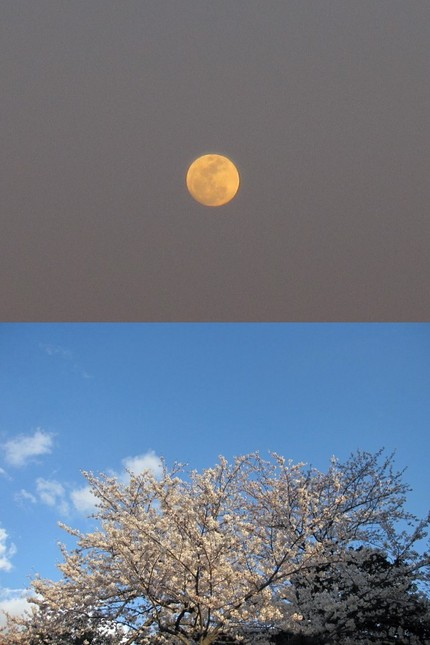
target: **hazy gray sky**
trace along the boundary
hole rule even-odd
[[[1,220],[0,242],[1,318],[30,320],[411,320],[429,318],[430,229],[430,3],[419,0],[90,0],[2,0],[0,7],[0,57],[2,69]],[[242,184],[238,196],[227,206],[211,209],[194,202],[185,189],[185,174],[192,159],[210,151],[230,156],[240,169]]]

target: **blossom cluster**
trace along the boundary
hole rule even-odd
[[[98,499],[98,529],[84,534],[63,524],[63,528],[78,539],[75,550],[62,549],[64,562],[58,566],[63,576],[58,582],[37,578],[33,582],[33,612],[29,617],[10,619],[3,636],[6,644],[98,642],[127,645],[148,643],[180,645],[209,645],[228,637],[245,643],[256,639],[255,634],[316,629],[318,621],[338,624],[341,618],[349,629],[353,627],[354,611],[363,606],[364,600],[347,593],[335,583],[314,593],[316,623],[309,620],[310,590],[317,577],[336,562],[339,571],[352,575],[353,568],[347,567],[351,544],[373,544],[382,549],[395,542],[395,523],[412,517],[403,509],[407,487],[393,470],[392,459],[359,451],[343,464],[333,459],[326,473],[288,460],[274,453],[268,461],[256,453],[239,457],[230,463],[222,456],[213,468],[187,473],[180,464],[170,470],[164,465],[160,478],[148,470],[131,477],[126,483],[114,477],[84,473],[93,494]],[[366,576],[356,561],[354,583],[359,588]],[[338,603],[343,594],[348,597],[348,611]],[[426,526],[420,524],[421,537]]]

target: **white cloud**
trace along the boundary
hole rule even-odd
[[[51,507],[57,507],[60,513],[64,514],[68,514],[69,508],[68,504],[65,499],[65,490],[63,486],[60,482],[53,480],[47,480],[39,477],[36,481],[36,489],[40,499],[43,503]]]
[[[51,344],[42,344],[42,343],[38,346],[50,356],[58,356],[64,359],[68,360],[72,359],[72,352],[60,346]]]
[[[130,478],[128,473],[139,474],[146,470],[150,471],[157,477],[161,476],[162,470],[162,460],[156,455],[154,451],[148,451],[147,453],[131,457],[127,457],[121,460],[126,472],[121,477],[122,480],[126,481]]]
[[[36,481],[36,488],[40,498],[42,502],[43,502],[49,506],[55,506],[57,502],[58,498],[64,497],[64,488],[61,483],[54,480],[46,480],[42,478],[38,478]]]
[[[11,571],[12,567],[11,559],[16,552],[16,548],[14,544],[8,544],[8,539],[9,537],[7,532],[5,529],[0,527],[0,571]]]
[[[89,485],[73,490],[70,495],[73,504],[78,511],[82,513],[92,513],[96,511],[96,507],[97,499],[91,491],[91,487]]]
[[[17,493],[15,495],[15,499],[20,502],[22,502],[26,500],[31,502],[32,503],[36,503],[37,501],[36,497],[31,493],[24,489],[22,489]]]
[[[40,343],[38,347],[48,355],[52,357],[56,357],[63,360],[67,362],[72,370],[76,373],[80,374],[81,377],[85,379],[92,379],[93,375],[86,370],[81,367],[74,359],[73,353],[69,350],[59,345],[47,344]]]
[[[7,480],[12,480],[12,478],[5,469],[4,469],[0,467],[0,477],[4,477]],[[2,447],[1,443],[0,445],[0,449]]]
[[[6,618],[2,612],[6,612],[14,616],[21,615],[26,611],[30,609],[30,605],[27,600],[28,590],[22,589],[16,589],[0,588],[0,627],[5,625],[6,621]]]
[[[43,503],[49,507],[54,508],[62,515],[68,515],[70,510],[65,487],[59,481],[46,479],[41,477],[36,479],[34,493],[23,488],[18,492],[15,493],[14,497],[16,501],[22,504],[28,502],[32,504]]]
[[[21,435],[4,443],[3,446],[6,461],[11,465],[17,467],[26,465],[31,460],[35,457],[52,452],[53,442],[53,436],[40,428],[37,428],[33,435]]]

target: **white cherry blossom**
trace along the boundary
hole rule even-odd
[[[58,565],[63,577],[57,582],[38,578],[33,581],[34,611],[31,617],[10,620],[3,637],[6,644],[61,643],[105,642],[127,645],[147,643],[181,645],[209,645],[226,636],[247,643],[262,639],[282,630],[297,632],[308,627],[306,602],[300,603],[294,586],[298,579],[308,580],[323,567],[339,560],[341,567],[351,544],[382,544],[394,538],[396,521],[411,518],[404,510],[405,495],[408,489],[398,473],[393,472],[393,458],[359,452],[342,464],[333,458],[326,473],[288,460],[274,453],[267,461],[257,453],[237,457],[231,464],[222,456],[214,467],[189,473],[179,465],[170,470],[164,464],[161,477],[146,470],[125,480],[109,476],[84,473],[92,495],[96,498],[98,529],[85,534],[62,524],[64,529],[78,540],[76,549],[70,552],[62,546],[63,563]],[[327,618],[335,623],[344,618],[333,599],[333,589],[317,601],[332,604],[332,611]],[[347,618],[350,630],[352,617]]]

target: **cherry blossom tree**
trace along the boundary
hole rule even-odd
[[[393,456],[385,457],[381,451],[375,454],[356,452],[344,464],[333,458],[326,472],[288,461],[273,452],[267,461],[257,453],[239,457],[230,463],[222,456],[213,468],[189,473],[179,464],[170,470],[164,465],[161,478],[147,471],[137,475],[131,474],[127,484],[113,477],[83,473],[99,503],[95,516],[98,528],[94,532],[84,533],[63,525],[64,529],[78,540],[76,549],[69,551],[63,546],[62,578],[57,582],[38,578],[33,581],[35,613],[18,624],[10,622],[5,631],[5,643],[29,642],[38,635],[34,642],[64,644],[64,633],[78,640],[107,629],[113,642],[128,645],[146,644],[201,645],[239,640],[245,643],[267,640],[282,630],[300,633],[303,616],[298,611],[294,583],[298,576],[310,575],[333,561],[334,557],[345,558],[348,544],[383,544],[395,531],[396,521],[412,519],[403,508],[408,487],[402,482],[402,473],[393,472]],[[44,624],[51,640],[39,638]]]

